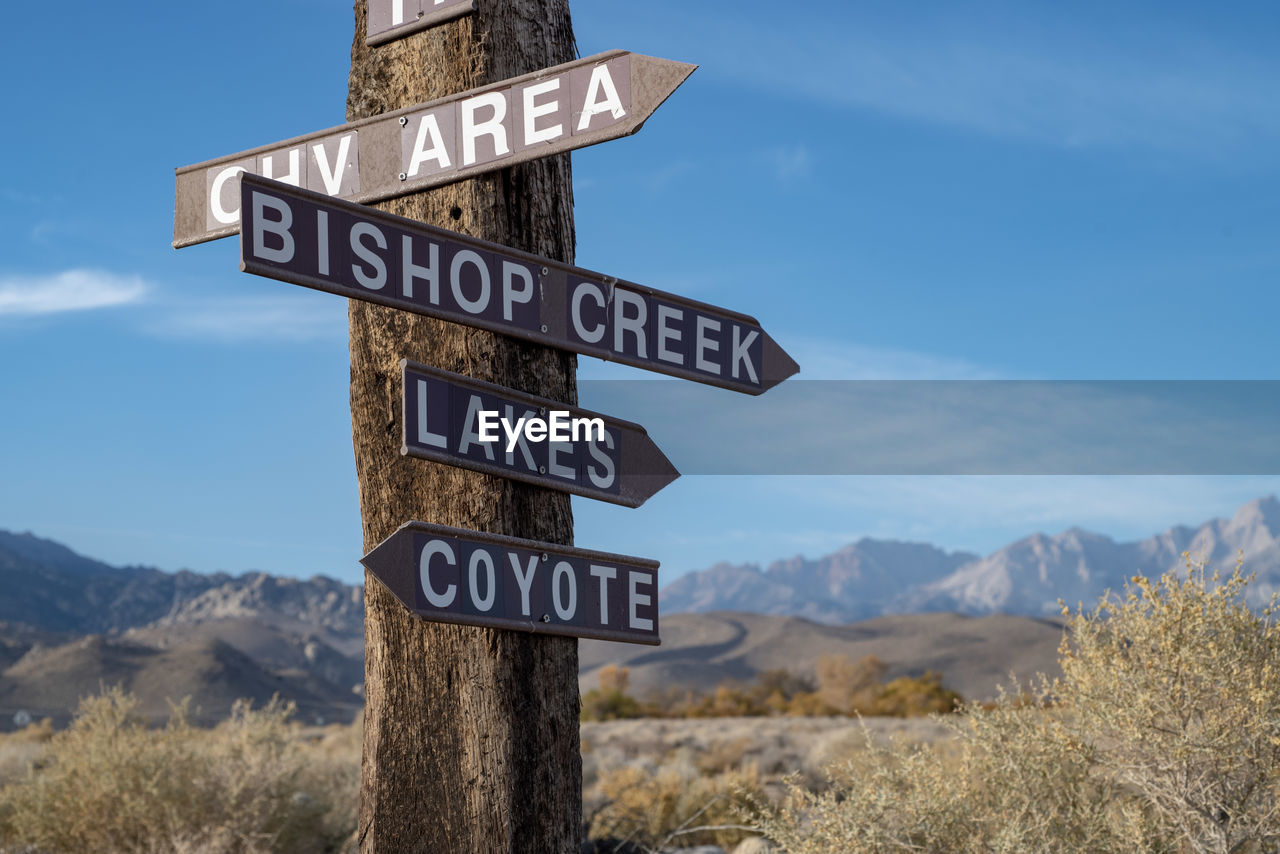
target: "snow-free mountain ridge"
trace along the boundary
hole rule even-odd
[[[1244,504],[1230,519],[1214,519],[1194,528],[1179,525],[1141,541],[1121,542],[1076,527],[1055,535],[1033,534],[984,557],[960,552],[946,552],[930,545],[864,539],[834,553],[816,559],[794,558],[767,566],[719,564],[674,580],[661,591],[662,613],[734,610],[779,615],[798,615],[832,624],[890,614],[953,612],[971,615],[1002,613],[1039,616],[1059,613],[1059,599],[1070,605],[1094,603],[1109,590],[1119,592],[1136,573],[1152,577],[1185,568],[1184,552],[1197,562],[1203,559],[1208,569],[1230,573],[1239,557],[1246,572],[1256,573],[1250,601],[1261,605],[1280,587],[1280,501],[1272,495]]]

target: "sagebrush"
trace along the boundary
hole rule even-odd
[[[1072,614],[1061,651],[1062,677],[1014,691],[989,706],[970,705],[948,724],[958,738],[948,753],[930,747],[870,749],[863,760],[832,770],[832,789],[817,795],[793,781],[785,802],[775,807],[754,799],[751,817],[792,854],[907,851],[946,852],[1267,852],[1280,850],[1280,633],[1270,608],[1258,614],[1246,606],[1247,579],[1238,569],[1225,581],[1188,561],[1186,574],[1167,574],[1157,581],[1135,576],[1123,597],[1106,597],[1093,609]]]
[[[276,702],[255,710],[246,700],[236,703],[231,718],[211,731],[189,726],[186,705],[177,706],[164,730],[152,730],[136,712],[137,700],[117,688],[83,700],[71,727],[49,738],[40,765],[0,789],[0,841],[46,852],[127,852],[134,854],[217,852],[322,852],[339,850],[354,827],[355,782],[359,777],[342,757],[317,757],[313,751],[304,756],[290,720],[293,707]]]

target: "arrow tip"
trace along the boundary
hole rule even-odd
[[[625,447],[621,467],[624,497],[628,506],[639,506],[679,477],[680,473],[648,433],[637,425],[640,434],[638,442],[630,443]]]
[[[800,367],[773,338],[763,331],[763,347],[761,371],[761,376],[763,390],[767,390],[800,372]]]
[[[412,609],[414,600],[414,562],[413,548],[414,538],[407,522],[376,546],[359,561],[365,569],[387,588],[401,602]]]
[[[632,102],[638,108],[634,111],[639,120],[632,133],[639,129],[643,124],[675,91],[698,67],[697,65],[631,53],[630,60],[632,65],[631,74]]]

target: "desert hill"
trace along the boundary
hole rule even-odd
[[[638,694],[660,687],[712,688],[725,679],[748,680],[762,670],[783,668],[810,673],[820,654],[876,655],[888,664],[892,676],[935,670],[953,688],[970,697],[986,697],[1012,671],[1023,677],[1054,669],[1059,638],[1058,600],[1090,603],[1137,572],[1153,576],[1181,567],[1183,551],[1204,557],[1211,569],[1231,570],[1238,556],[1257,577],[1251,592],[1259,604],[1280,588],[1280,501],[1271,496],[1244,504],[1231,518],[1175,527],[1142,541],[1123,543],[1079,529],[1024,538],[984,557],[921,544],[863,539],[827,556],[779,560],[768,566],[722,564],[672,580],[661,592],[663,646],[656,648],[585,640],[581,645],[581,685],[594,688],[599,667],[611,663],[627,665]],[[16,716],[70,713],[79,697],[116,682],[138,692],[148,713],[164,714],[168,701],[190,694],[209,716],[222,716],[238,696],[264,701],[276,692],[297,702],[302,715],[333,720],[349,718],[361,702],[363,671],[363,589],[323,577],[300,580],[255,572],[234,576],[106,565],[42,537],[0,531],[0,729],[11,728]]]
[[[629,667],[632,693],[641,696],[675,686],[705,691],[726,680],[749,681],[765,670],[784,669],[812,676],[819,655],[844,654],[855,660],[874,654],[889,666],[889,677],[920,675],[930,670],[943,674],[945,684],[968,698],[983,699],[996,695],[997,686],[1008,683],[1011,672],[1024,680],[1039,672],[1057,674],[1057,650],[1063,634],[1061,621],[1004,615],[974,618],[955,614],[930,614],[882,617],[836,627],[799,618],[732,612],[708,614],[676,614],[662,618],[662,645],[656,648],[588,640],[580,642],[580,686],[583,691],[596,687],[599,668],[610,663]]]

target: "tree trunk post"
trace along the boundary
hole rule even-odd
[[[581,823],[581,771],[576,639],[428,623],[416,618],[366,571],[366,699],[358,834],[361,852],[570,852],[578,849]],[[574,355],[360,301],[349,302],[353,441],[366,553],[408,520],[422,521],[572,545],[570,497],[524,484],[401,456],[401,359],[406,358],[571,404],[576,403]],[[576,59],[567,0],[480,0],[477,13],[375,48],[365,45],[367,0],[357,0],[346,118],[353,121]],[[379,204],[383,210],[572,263],[574,235],[570,163],[567,153]]]

